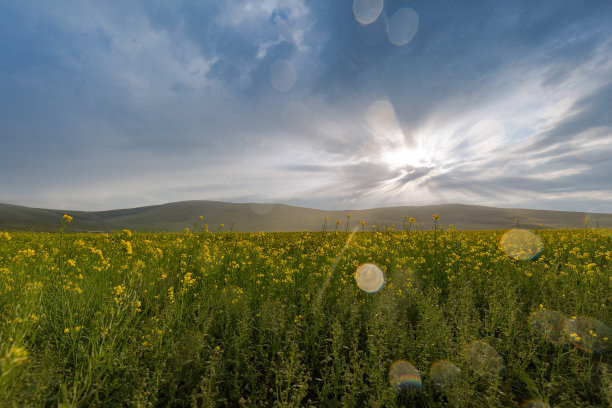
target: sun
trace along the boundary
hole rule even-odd
[[[433,145],[437,139],[433,137],[419,137],[423,135],[406,134],[396,115],[395,109],[389,100],[377,100],[366,110],[366,119],[369,131],[375,144],[377,153],[374,159],[387,166],[389,170],[394,171],[408,167],[416,168],[421,167],[430,167],[434,161],[439,155]]]
[[[386,149],[382,151],[381,155],[381,159],[387,166],[390,170],[395,170],[409,166],[415,167],[418,163],[418,158],[414,151],[405,147],[397,148]]]
[[[430,167],[434,164],[435,158],[430,149],[417,142],[409,146],[407,142],[401,138],[394,138],[393,142],[382,145],[380,153],[380,161],[384,163],[389,169],[394,171],[400,169],[408,167],[416,168],[423,167]]]

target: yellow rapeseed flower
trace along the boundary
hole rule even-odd
[[[73,220],[73,217],[69,216],[68,214],[64,214],[62,218],[64,222],[69,223]]]
[[[169,288],[168,289],[168,295],[170,303],[173,304],[175,300],[174,297],[174,289],[175,288],[171,287]]]
[[[121,240],[122,245],[123,244],[126,251],[128,255],[132,255],[133,254],[133,250],[132,247],[131,242],[123,240]]]

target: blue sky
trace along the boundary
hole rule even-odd
[[[81,2],[67,1],[1,1],[0,7],[0,202],[51,208],[95,210],[138,206],[193,199],[209,199],[242,202],[276,202],[325,209],[359,209],[384,206],[454,203],[612,213],[612,1],[466,1],[318,0]]]

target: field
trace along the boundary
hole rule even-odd
[[[0,406],[120,407],[174,406],[387,407],[399,406],[556,407],[612,406],[612,240],[609,229],[515,231],[398,231],[344,231],[340,232],[266,233],[134,233],[127,230],[104,234],[0,232]]]

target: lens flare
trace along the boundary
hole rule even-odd
[[[396,392],[409,391],[419,391],[423,385],[419,371],[410,363],[404,360],[398,360],[392,364],[389,370],[389,380],[393,388]]]
[[[398,46],[402,46],[409,43],[413,38],[417,32],[419,27],[419,18],[417,13],[411,8],[402,8],[393,14],[387,25],[387,37],[391,43]]]
[[[251,211],[259,216],[268,214],[270,212],[278,205],[274,204],[263,204],[252,203],[248,204],[248,206]]]
[[[369,126],[374,132],[385,136],[396,131],[401,128],[397,118],[395,109],[391,102],[387,100],[377,100],[368,107],[365,117]]]
[[[361,24],[366,25],[372,23],[376,21],[383,9],[383,0],[354,0],[353,5],[353,12],[356,20]]]
[[[550,408],[550,405],[540,400],[536,399],[532,399],[525,401],[519,405],[522,408]]]
[[[562,314],[553,310],[539,310],[530,314],[530,323],[534,331],[536,332],[550,342],[556,344],[563,344],[568,342],[568,339],[565,333],[565,327],[566,317]]]
[[[537,257],[541,253],[543,246],[540,238],[535,234],[527,230],[521,229],[514,229],[505,233],[500,240],[500,245],[507,255],[518,260],[531,260]]]
[[[279,60],[270,65],[270,83],[277,91],[282,92],[286,92],[292,89],[295,84],[297,76],[295,69],[292,63],[286,60]]]
[[[230,310],[235,308],[239,301],[242,289],[234,285],[227,285],[220,291],[218,300],[220,305],[222,305],[224,309]]]
[[[597,319],[590,317],[576,317],[566,320],[565,328],[565,332],[569,339],[576,347],[589,352],[597,354],[601,354],[612,351],[612,329],[603,322]]]
[[[605,236],[612,238],[612,229],[608,228],[608,222],[602,222],[601,218],[606,212],[610,212],[604,207],[591,207],[585,214],[583,225],[585,228],[600,235]]]
[[[451,362],[447,360],[438,360],[431,365],[430,369],[430,373],[432,380],[436,386],[442,389],[446,389],[456,383],[459,378],[461,374],[461,370],[457,366]]]
[[[357,231],[358,227],[357,225],[353,230],[351,234],[348,238],[344,246],[340,252],[336,256],[330,268],[327,276],[323,284],[318,293],[315,301],[313,305],[317,309],[321,304],[322,298],[330,283],[335,270],[338,264],[344,253],[350,245],[352,239]]]
[[[590,212],[585,214],[584,222],[585,228],[593,228],[593,225],[595,220],[592,214]]]
[[[285,306],[278,302],[272,301],[270,302],[266,302],[262,307],[259,313],[260,319],[260,325],[261,329],[270,331],[275,332],[280,330],[284,325],[286,321],[286,317]]]
[[[382,270],[376,265],[372,264],[365,264],[360,266],[357,270],[355,274],[355,279],[360,289],[368,293],[375,293],[379,291],[383,287],[385,280],[384,274]]]
[[[499,377],[503,374],[504,364],[503,357],[491,346],[487,343],[483,341],[473,341],[465,346],[464,351],[466,360],[475,373],[487,379],[494,379]]]

